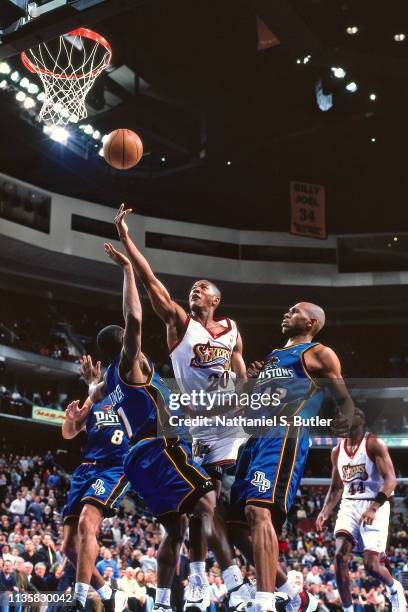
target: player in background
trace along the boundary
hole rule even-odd
[[[98,372],[95,373],[90,358],[83,365],[83,375],[89,385],[89,395],[93,402],[108,394],[130,437],[131,448],[124,461],[124,469],[133,489],[139,493],[152,513],[160,520],[167,531],[158,551],[158,570],[155,609],[162,612],[170,610],[171,586],[179,558],[180,548],[185,536],[186,519],[184,514],[190,514],[198,520],[199,528],[194,535],[190,534],[192,562],[191,569],[204,565],[208,550],[207,543],[212,534],[214,509],[216,500],[213,485],[210,478],[192,459],[190,449],[180,437],[168,438],[158,433],[159,426],[163,425],[168,417],[167,402],[169,391],[155,371],[153,363],[142,351],[141,341],[142,311],[131,262],[110,244],[105,244],[105,252],[123,270],[123,314],[126,327],[109,326],[100,331],[97,338],[98,347],[105,360],[110,363],[103,382],[99,382]],[[192,580],[193,586],[184,608],[205,611],[209,603],[209,588],[203,588],[198,579]]]
[[[74,594],[74,610],[84,610],[90,583],[94,587],[104,603],[104,611],[114,611],[114,592],[95,568],[96,559],[99,549],[97,538],[101,520],[106,517],[114,515],[115,509],[129,488],[129,484],[124,475],[123,460],[129,446],[128,436],[112,406],[110,399],[106,397],[94,405],[88,398],[81,408],[78,400],[70,403],[65,412],[65,419],[62,426],[62,435],[64,439],[72,439],[85,429],[87,437],[82,453],[82,461],[73,474],[64,512],[64,528],[63,551],[76,569],[76,578]]]
[[[131,211],[122,204],[115,219],[119,237],[135,270],[140,277],[147,291],[154,310],[166,325],[168,346],[176,379],[182,391],[192,396],[192,392],[203,390],[207,393],[229,394],[236,391],[236,387],[246,380],[246,370],[242,355],[242,341],[235,322],[227,318],[216,319],[215,312],[221,300],[220,290],[208,280],[199,280],[194,283],[189,295],[189,313],[172,299],[168,291],[155,275],[148,262],[130,238],[125,218]],[[242,428],[223,428],[197,427],[191,429],[194,457],[212,478],[218,497],[221,489],[221,482],[224,469],[235,465],[239,447],[247,438]],[[220,513],[215,511],[214,536],[210,544],[222,571],[222,576],[228,591],[237,590],[243,583],[242,575],[237,565],[233,564],[232,553],[228,540],[226,525]],[[206,405],[191,406],[191,414],[213,415],[230,411],[228,406],[218,406],[207,413]],[[201,567],[194,565],[194,572],[198,571],[203,584],[207,583],[204,562]],[[190,525],[190,534],[199,528],[195,520]],[[248,588],[243,584],[244,591]]]
[[[260,362],[256,362],[248,368],[248,378],[257,378],[253,390],[271,397],[278,392],[281,403],[276,407],[271,406],[264,409],[265,416],[287,416],[289,426],[271,428],[253,433],[241,450],[237,465],[236,478],[231,490],[230,531],[232,540],[243,552],[251,546],[257,577],[255,600],[259,611],[275,611],[275,588],[284,593],[291,599],[287,608],[293,611],[301,608],[311,610],[317,608],[317,600],[307,593],[307,601],[302,601],[298,589],[292,585],[278,563],[278,537],[294,499],[303,473],[310,445],[308,428],[291,425],[291,417],[298,416],[305,418],[317,416],[325,395],[324,385],[328,385],[336,400],[338,416],[334,422],[338,432],[348,432],[354,411],[354,407],[343,380],[339,360],[333,350],[313,340],[325,323],[325,313],[318,305],[302,302],[291,307],[284,316],[281,327],[287,341],[283,348],[273,350]],[[261,416],[262,410],[258,410],[255,416]],[[250,545],[247,525],[250,532]]]
[[[402,584],[394,579],[386,567],[381,564],[380,555],[385,552],[388,535],[390,510],[389,498],[393,495],[396,484],[394,467],[385,443],[374,435],[365,432],[365,416],[362,410],[356,409],[349,437],[341,441],[332,451],[332,480],[325,502],[316,522],[317,530],[323,530],[327,520],[341,500],[334,531],[336,539],[336,552],[335,563],[337,585],[345,612],[353,612],[348,562],[353,550],[363,554],[364,565],[367,572],[385,584],[393,612],[406,612],[406,601]]]

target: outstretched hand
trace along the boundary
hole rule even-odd
[[[65,411],[66,419],[72,422],[74,422],[80,420],[83,410],[84,409],[79,406],[80,401],[79,400],[75,400],[70,403],[67,407]]]
[[[99,361],[96,362],[95,367],[93,364],[92,359],[90,355],[85,355],[80,358],[80,372],[85,382],[88,386],[92,384],[98,384],[101,379],[101,362]]]
[[[105,251],[110,259],[111,259],[118,265],[123,268],[126,268],[127,266],[131,266],[129,259],[122,253],[116,249],[111,243],[105,243],[104,246]]]
[[[126,204],[122,203],[114,219],[115,224],[118,232],[119,238],[122,240],[127,236],[128,232],[128,227],[125,221],[126,216],[132,212],[132,209],[125,209],[125,205]]]

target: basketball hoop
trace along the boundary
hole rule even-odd
[[[39,75],[44,87],[45,98],[39,116],[40,120],[55,125],[65,125],[69,122],[75,123],[87,117],[85,99],[95,80],[111,61],[112,51],[111,47],[107,40],[98,34],[86,28],[78,28],[67,33],[48,44],[44,42],[22,53],[21,58],[25,67],[31,72]]]

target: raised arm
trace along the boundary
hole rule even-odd
[[[306,364],[311,371],[317,372],[320,382],[328,388],[336,402],[336,419],[334,423],[334,427],[335,433],[339,436],[347,436],[352,423],[355,408],[352,400],[349,394],[344,380],[342,376],[341,365],[338,357],[334,351],[328,347],[321,345],[317,345],[316,347],[305,354]]]
[[[120,364],[120,370],[124,375],[127,382],[141,383],[145,382],[147,377],[146,368],[146,363],[141,351],[142,309],[132,266],[130,260],[124,255],[115,249],[112,244],[106,243],[104,246],[107,254],[114,262],[122,268],[123,274],[123,313],[125,325],[122,354]]]
[[[377,468],[384,481],[379,493],[362,515],[361,520],[362,524],[372,524],[376,512],[388,499],[394,491],[397,483],[393,464],[387,447],[383,441],[373,436],[368,436],[367,441],[367,451],[374,460]]]
[[[187,315],[183,308],[173,301],[169,293],[165,287],[154,274],[148,262],[136,246],[130,237],[125,219],[128,214],[133,211],[130,209],[126,209],[122,203],[114,220],[118,231],[119,237],[136,272],[140,277],[149,295],[153,308],[159,317],[167,324],[176,324],[181,330],[185,322]]]
[[[339,473],[337,465],[337,460],[339,448],[337,446],[331,451],[332,473],[331,482],[323,507],[316,520],[316,526],[318,531],[322,531],[325,527],[325,523],[334,510],[342,495],[344,486]]]
[[[93,404],[89,397],[87,398],[82,407],[79,407],[79,400],[76,400],[70,403],[65,411],[65,419],[62,425],[62,437],[65,439],[72,439],[83,429],[90,410]]]

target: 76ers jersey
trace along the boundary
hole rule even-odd
[[[279,398],[279,405],[267,407],[268,417],[276,415],[288,417],[297,416],[309,418],[317,415],[324,399],[324,391],[311,377],[307,370],[304,359],[305,352],[320,343],[303,343],[274,350],[264,358],[264,365],[255,384],[254,391],[271,396],[277,394]]]
[[[171,356],[175,377],[183,392],[190,395],[194,391],[202,390],[210,394],[214,392],[233,392],[235,388],[235,374],[231,367],[231,361],[233,350],[236,344],[238,332],[235,322],[227,318],[218,320],[218,323],[224,327],[224,331],[214,334],[199,321],[188,314],[184,336],[171,352]],[[194,407],[202,408],[202,406],[191,406],[194,410]]]
[[[367,448],[367,440],[371,434],[366,433],[358,445],[353,452],[350,449],[347,445],[347,439],[342,440],[338,446],[338,450],[337,465],[340,477],[344,483],[343,498],[355,500],[362,499],[374,499],[382,487],[384,481],[378,470],[374,460],[369,455]]]
[[[129,448],[129,440],[127,435],[118,416],[114,410],[112,403],[109,397],[105,397],[102,401],[92,405],[86,421],[86,427],[87,439],[83,451],[83,461],[99,462],[115,465],[122,465],[124,456]]]

